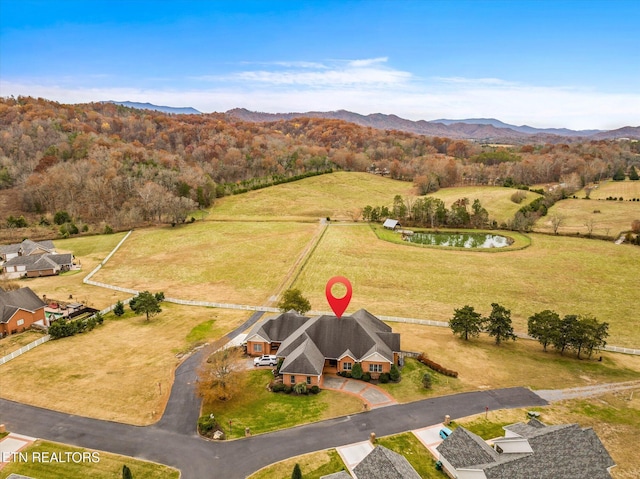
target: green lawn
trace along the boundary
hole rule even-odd
[[[229,437],[229,421],[232,421],[230,438],[244,437],[245,428],[249,427],[253,434],[263,433],[330,418],[363,411],[363,405],[361,400],[353,396],[334,391],[324,390],[316,395],[307,395],[297,396],[293,394],[275,393],[269,392],[266,388],[268,384],[273,378],[271,370],[253,370],[247,372],[248,380],[242,392],[227,403],[216,402],[203,405],[203,414],[213,413],[225,432]]]
[[[408,461],[423,479],[447,479],[448,476],[443,472],[436,470],[435,465],[436,461],[431,454],[413,433],[404,433],[397,435],[379,438],[377,439],[376,443],[389,449],[405,457]]]
[[[9,464],[0,471],[0,478],[4,479],[13,473],[40,479],[108,479],[121,478],[123,465],[127,465],[131,470],[133,478],[158,479],[177,479],[181,476],[178,470],[162,465],[129,457],[46,441],[39,440],[23,451],[27,455],[28,462],[14,462]],[[43,460],[43,455],[48,454],[47,458],[52,458],[54,454],[65,459],[68,452],[71,459],[66,462],[56,462]]]
[[[364,307],[374,314],[403,316],[446,321],[450,319],[455,309],[468,304],[483,314],[489,314],[493,301],[510,309],[516,331],[525,331],[528,316],[545,309],[552,309],[561,314],[593,314],[598,320],[610,323],[610,344],[634,347],[640,346],[640,322],[631,319],[637,317],[637,308],[632,298],[638,297],[635,271],[640,267],[640,248],[606,242],[531,234],[532,245],[525,249],[494,254],[413,247],[379,240],[368,225],[355,226],[330,226],[294,284],[309,299],[313,310],[328,310],[324,290],[327,280],[336,275],[347,276],[353,285],[353,296],[347,313]]]

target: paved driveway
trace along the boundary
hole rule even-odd
[[[324,375],[322,388],[336,390],[352,394],[361,398],[367,409],[374,409],[380,407],[392,405],[397,403],[393,397],[377,386],[366,382],[338,376]]]

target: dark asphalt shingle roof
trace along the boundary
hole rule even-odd
[[[255,325],[247,336],[248,339],[256,333],[268,341],[275,342],[282,342],[307,321],[309,318],[301,315],[292,310],[274,317],[267,318],[263,321]]]
[[[21,251],[23,255],[29,255],[35,250],[39,248],[43,249],[49,252],[56,250],[53,243],[51,240],[48,240],[37,242],[27,239],[25,239],[20,243],[8,245],[0,245],[0,253],[5,254],[17,253]]]
[[[15,313],[19,309],[23,309],[29,311],[35,311],[45,306],[45,303],[29,288],[21,288],[17,290],[4,292],[0,292],[0,323],[6,323]]]
[[[4,267],[21,266],[25,266],[27,271],[40,271],[52,269],[55,269],[59,266],[72,265],[73,261],[73,256],[70,254],[40,254],[42,255],[23,256],[19,256],[11,259],[4,264]]]
[[[343,470],[343,471],[338,472],[320,477],[320,479],[352,479],[352,476],[347,472]]]
[[[358,479],[420,479],[420,476],[411,465],[404,456],[390,450],[383,446],[377,446],[354,468],[353,472]]]
[[[583,429],[577,424],[546,426],[539,421],[533,420],[528,424],[518,423],[504,428],[526,439],[534,453],[498,453],[490,448],[491,459],[483,453],[479,453],[480,438],[461,427],[455,430],[437,449],[444,458],[455,468],[482,469],[488,479],[511,479],[517,477],[531,477],[541,479],[581,479],[585,478],[596,479],[611,479],[608,468],[615,466],[614,462],[593,430],[589,428]],[[509,438],[500,438],[494,441],[499,446],[501,441],[509,441]]]
[[[324,356],[311,339],[306,336],[299,346],[289,355],[284,360],[280,370],[280,374],[296,374],[313,375],[318,376],[322,374],[325,360]]]

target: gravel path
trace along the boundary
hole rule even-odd
[[[580,387],[558,390],[538,390],[534,392],[542,398],[550,402],[565,400],[569,399],[584,398],[591,397],[617,391],[640,389],[640,380],[617,383],[614,383]]]

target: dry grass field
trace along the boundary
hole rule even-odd
[[[632,181],[628,180],[622,181],[617,181],[609,180],[600,183],[596,189],[591,190],[590,197],[592,199],[598,200],[600,199],[604,200],[608,197],[622,197],[626,200],[633,198],[640,198],[640,181]],[[585,197],[585,191],[582,190],[576,193],[576,196],[581,197]]]
[[[638,317],[636,305],[632,298],[638,298],[637,272],[640,267],[640,248],[600,241],[532,234],[532,246],[522,250],[497,253],[450,251],[411,247],[379,240],[367,225],[357,226],[330,226],[294,285],[308,297],[314,310],[329,310],[323,291],[327,280],[336,275],[345,275],[353,284],[353,296],[348,313],[364,307],[374,314],[441,320],[450,320],[454,309],[469,304],[485,315],[490,312],[492,301],[510,308],[516,331],[526,331],[526,320],[531,314],[550,308],[561,314],[591,314],[601,321],[610,322],[610,344],[633,347],[640,345],[640,323],[632,319]]]
[[[391,205],[395,195],[410,196],[414,194],[412,183],[395,180],[365,173],[336,172],[246,193],[241,195],[226,197],[218,201],[211,210],[210,219],[220,219],[265,221],[269,219],[306,220],[328,217],[341,220],[351,220],[353,211],[369,205]]]
[[[276,289],[319,227],[319,223],[266,222],[262,223],[228,222],[217,222],[205,221],[177,228],[168,227],[147,229],[135,231],[105,266],[94,276],[93,280],[140,290],[163,291],[166,296],[186,299],[247,304],[263,304]]]
[[[562,217],[562,222],[558,230],[558,234],[565,235],[566,234],[588,236],[590,226],[594,236],[616,239],[622,232],[631,230],[632,220],[640,220],[640,202],[575,199],[567,199],[558,202],[549,209],[547,216],[541,217],[534,226],[534,231],[553,233],[552,218],[556,215]]]
[[[523,206],[530,203],[541,195],[530,191],[523,191],[526,195],[525,199],[519,204],[515,203],[510,199],[513,194],[519,190],[511,188],[482,186],[474,186],[470,187],[455,187],[442,189],[428,195],[442,200],[448,208],[457,200],[461,198],[468,198],[471,205],[475,199],[478,199],[484,208],[488,211],[490,219],[498,221],[498,223],[507,222],[514,217],[515,213]]]
[[[496,346],[492,339],[485,334],[466,342],[454,336],[449,328],[431,327],[404,323],[388,322],[394,331],[401,334],[402,350],[425,352],[430,359],[459,373],[459,378],[447,380],[444,376],[437,376],[443,380],[433,386],[437,389],[437,395],[441,395],[464,391],[520,386],[535,389],[559,389],[640,379],[640,357],[606,352],[600,354],[604,360],[577,360],[574,353],[567,353],[564,357],[557,353],[550,347],[546,354],[538,342],[522,339]],[[411,397],[406,399],[414,400],[420,397]],[[422,390],[423,397],[429,395]]]
[[[87,333],[48,342],[2,366],[2,386],[0,395],[4,398],[73,414],[139,425],[151,424],[160,418],[169,395],[175,368],[179,362],[176,353],[186,350],[191,342],[186,339],[195,328],[202,329],[201,324],[214,320],[204,335],[199,334],[197,340],[203,340],[221,337],[247,319],[247,312],[181,306],[162,303],[163,312],[147,322],[143,316],[133,316],[129,312],[121,319],[115,319],[110,315],[103,325]]]

